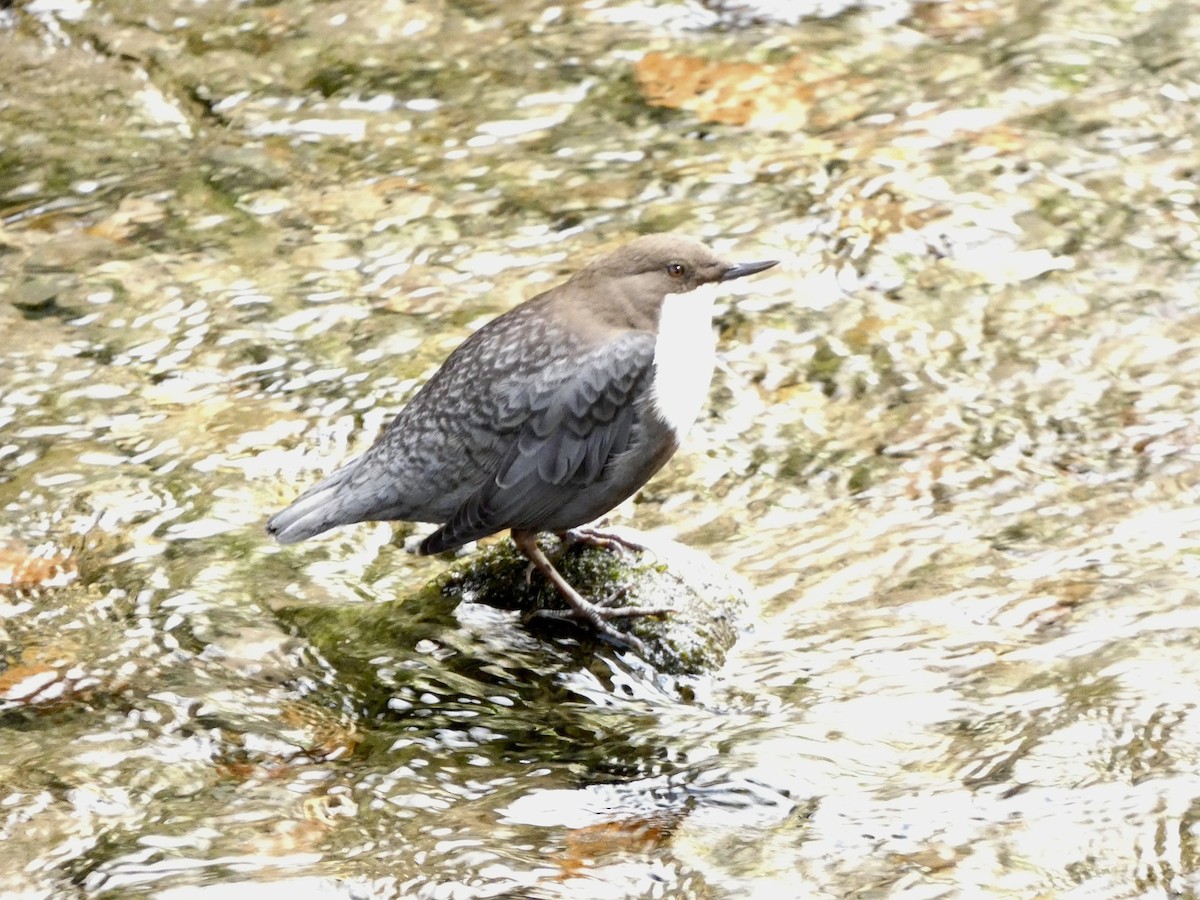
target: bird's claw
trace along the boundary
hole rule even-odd
[[[638,553],[646,552],[649,548],[641,543],[612,532],[606,532],[594,528],[583,526],[560,532],[558,536],[565,546],[578,545],[597,547],[623,555],[627,552]]]
[[[617,628],[606,621],[608,611],[601,612],[599,607],[594,615],[575,609],[539,609],[530,613],[528,618],[543,618],[563,622],[584,622],[595,635],[612,644],[630,649],[642,656],[646,656],[647,650],[645,643],[635,635]],[[646,614],[656,614],[661,611],[652,610],[642,611],[631,607],[627,609]],[[613,612],[625,612],[624,608]]]
[[[544,618],[559,621],[570,621],[583,623],[590,627],[597,635],[611,643],[631,649],[645,657],[647,650],[645,643],[637,637],[610,624],[610,620],[618,618],[653,617],[661,617],[671,614],[671,609],[633,606],[607,606],[588,602],[586,608],[548,609],[539,609],[531,612],[529,618]]]

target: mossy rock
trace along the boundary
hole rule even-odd
[[[646,546],[645,552],[618,551],[574,543],[560,553],[559,541],[547,535],[539,541],[567,581],[591,602],[671,610],[667,614],[614,621],[617,628],[630,632],[645,644],[648,663],[669,674],[700,674],[717,670],[748,622],[749,592],[745,582],[701,553],[677,543],[622,529],[619,536]],[[565,604],[548,582],[535,572],[510,539],[501,540],[465,558],[422,590],[445,597],[530,614],[542,609],[565,609]],[[531,631],[538,634],[556,633],[576,637],[583,651],[594,651],[604,643],[584,627],[550,618],[532,616],[526,620]]]

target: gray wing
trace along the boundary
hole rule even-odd
[[[524,383],[505,385],[496,423],[499,430],[515,429],[515,436],[500,460],[494,474],[460,506],[447,523],[421,544],[422,553],[440,552],[507,528],[537,528],[583,488],[602,480],[611,460],[629,448],[637,413],[636,396],[647,387],[653,366],[655,337],[647,332],[632,332],[589,352],[551,367]]]

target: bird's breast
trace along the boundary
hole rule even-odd
[[[655,349],[652,400],[654,409],[660,419],[674,431],[677,441],[681,439],[697,418],[707,395],[713,371],[716,339],[712,325],[713,305],[716,293],[714,285],[706,285],[685,294],[668,294],[662,306]]]

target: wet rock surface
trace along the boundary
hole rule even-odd
[[[554,556],[556,567],[582,596],[608,606],[630,606],[663,611],[663,615],[618,620],[620,628],[645,644],[644,659],[659,671],[671,674],[707,675],[719,670],[735,641],[750,624],[749,586],[702,554],[672,541],[654,540],[627,528],[615,533],[646,548],[641,551],[576,545],[564,548],[556,540],[545,539],[543,549]],[[434,583],[441,595],[517,611],[534,632],[570,634],[583,643],[586,650],[593,653],[600,642],[582,626],[537,615],[541,612],[562,610],[566,607],[550,585],[530,569],[530,565],[508,540],[454,567]]]

